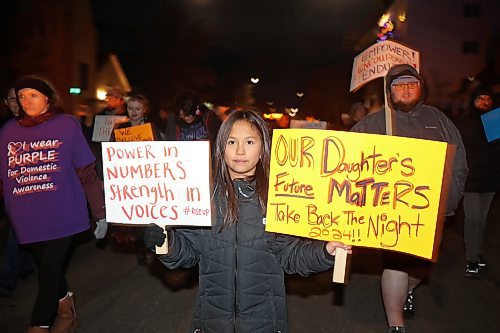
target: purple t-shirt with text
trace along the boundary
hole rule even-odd
[[[44,123],[31,127],[20,126],[16,121],[12,120],[5,124],[0,133],[0,176],[3,182],[3,191],[6,208],[17,236],[20,243],[29,243],[60,238],[75,234],[86,230],[90,227],[86,200],[81,183],[75,170],[93,163],[95,159],[82,132],[80,125],[75,117],[65,114],[57,114]]]

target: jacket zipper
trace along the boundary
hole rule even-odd
[[[237,280],[238,254],[238,223],[234,223],[235,229],[235,246],[234,250],[235,254],[235,261],[234,282],[234,308],[233,323],[233,328],[235,333],[236,331],[236,320],[237,300]]]

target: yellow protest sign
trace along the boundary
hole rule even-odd
[[[151,124],[146,122],[145,124],[134,126],[124,128],[114,129],[116,143],[117,142],[122,142],[145,141],[154,141],[154,139]]]
[[[437,251],[433,251],[440,238],[435,236],[441,234],[440,204],[447,151],[447,144],[442,142],[392,136],[320,130],[286,129],[273,131],[269,188],[266,222],[266,231],[282,233],[323,240],[336,240],[353,245],[399,251],[425,258],[435,260]]]

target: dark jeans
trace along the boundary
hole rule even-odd
[[[66,260],[70,251],[70,247],[73,236],[69,236],[64,238],[34,243],[30,244],[35,261],[38,267],[38,292],[33,309],[31,323],[32,326],[51,326],[57,312],[58,304],[59,300],[66,295],[68,290],[65,276]]]
[[[15,289],[19,276],[28,274],[34,271],[35,265],[31,252],[23,246],[19,245],[15,234],[11,226],[8,235],[6,254],[6,258],[0,270],[0,284],[12,290]]]
[[[466,255],[467,261],[479,261],[479,256],[481,253],[481,249],[484,236],[484,232],[486,227],[486,221],[489,210],[494,194],[495,193],[485,193],[465,192],[463,202],[465,218],[464,231],[464,236]]]

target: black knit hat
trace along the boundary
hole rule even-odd
[[[17,95],[20,90],[28,88],[35,89],[49,98],[52,98],[55,92],[54,91],[46,82],[41,79],[34,77],[24,77],[20,79],[15,83],[14,87],[16,95]]]
[[[479,85],[472,91],[471,96],[472,101],[476,98],[482,95],[486,95],[492,97],[493,95],[493,94],[492,90],[488,87],[483,85]]]

